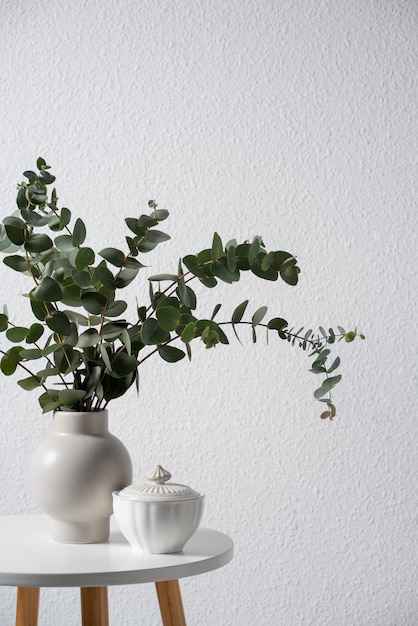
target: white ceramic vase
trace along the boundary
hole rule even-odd
[[[51,538],[59,542],[68,543],[94,543],[107,542],[109,535],[109,523],[112,512],[112,492],[129,485],[132,479],[132,465],[129,453],[121,441],[108,431],[108,412],[104,410],[95,412],[71,412],[57,411],[54,415],[52,434],[38,446],[31,457],[29,470],[30,488],[34,502],[51,518]]]

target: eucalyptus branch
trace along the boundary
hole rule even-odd
[[[45,392],[38,398],[44,412],[55,410],[98,410],[114,399],[124,395],[138,379],[138,368],[154,354],[172,364],[191,354],[191,342],[198,339],[208,348],[230,342],[223,329],[230,325],[238,338],[237,325],[251,325],[253,342],[256,342],[258,327],[277,332],[280,338],[309,351],[314,359],[311,371],[324,375],[325,380],[313,395],[329,408],[324,414],[332,419],[335,414],[331,391],[341,378],[332,374],[339,364],[338,356],[329,366],[327,359],[330,354],[328,346],[337,340],[353,341],[358,332],[325,332],[319,327],[320,334],[294,332],[283,318],[273,318],[267,323],[263,320],[268,307],[263,306],[255,311],[250,322],[242,319],[249,301],[242,302],[235,310],[230,321],[217,323],[214,319],[221,305],[216,305],[210,319],[198,319],[197,314],[197,296],[189,284],[197,278],[205,287],[212,288],[219,282],[232,283],[239,281],[244,271],[266,281],[281,281],[290,286],[297,285],[299,270],[295,255],[285,251],[268,251],[260,236],[239,244],[233,239],[224,245],[219,235],[214,233],[210,247],[180,259],[177,274],[163,274],[150,277],[150,300],[137,307],[137,320],[133,323],[121,317],[127,308],[127,302],[116,298],[116,293],[131,283],[143,265],[136,257],[151,252],[158,245],[171,238],[158,227],[168,216],[168,211],[159,209],[153,199],[147,203],[152,213],[124,219],[130,234],[125,238],[130,251],[124,252],[118,248],[105,248],[97,253],[83,244],[87,234],[84,222],[78,217],[70,227],[71,213],[66,207],[59,208],[55,187],[49,195],[48,188],[55,180],[44,159],[39,158],[36,163],[38,171],[24,171],[26,181],[18,185],[17,201],[20,217],[13,214],[3,219],[1,247],[6,256],[5,263],[12,270],[30,274],[36,285],[29,293],[32,312],[38,321],[27,329],[5,335],[13,344],[26,339],[36,347],[27,358],[46,359],[47,369],[33,373],[21,362],[26,356],[19,345],[2,352],[2,373],[13,373],[19,366],[31,374],[31,378],[17,382],[27,390],[43,385]],[[43,374],[57,377],[64,388],[58,392],[45,386]],[[43,349],[37,344],[39,327],[52,331]],[[0,333],[8,330],[8,315],[0,313]],[[25,257],[12,254],[9,243],[24,249]],[[153,282],[158,282],[158,292],[154,293]],[[181,342],[179,348],[173,345],[179,338]]]

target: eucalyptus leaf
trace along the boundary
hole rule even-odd
[[[6,335],[9,341],[16,343],[18,343],[24,340],[27,336],[29,332],[29,329],[25,327],[11,327],[6,331]]]
[[[99,252],[100,257],[101,256],[113,265],[119,267],[123,267],[126,257],[124,253],[118,249],[110,247],[103,249]]]
[[[143,324],[141,331],[141,336],[142,342],[146,345],[157,345],[163,343],[169,339],[169,333],[160,326],[156,319],[152,318],[147,318]]]
[[[17,381],[18,385],[25,390],[30,391],[41,386],[42,386],[42,380],[39,378],[35,376],[31,376],[24,379]]]
[[[25,249],[30,252],[36,253],[43,252],[53,247],[53,242],[49,236],[44,234],[31,234],[26,240],[24,244]]]
[[[185,353],[181,350],[175,347],[164,345],[160,345],[158,348],[158,352],[162,359],[170,363],[177,362],[185,357]]]
[[[72,238],[72,243],[74,247],[78,247],[84,243],[86,236],[86,228],[84,222],[79,218],[75,221]]]
[[[55,302],[61,300],[63,293],[60,285],[51,277],[45,276],[36,288],[32,292],[34,298],[42,302]]]

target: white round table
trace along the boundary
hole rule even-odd
[[[81,587],[81,609],[83,626],[108,626],[107,586],[155,582],[161,611],[163,626],[186,626],[178,581],[179,578],[198,575],[224,566],[233,559],[233,542],[229,537],[217,531],[201,527],[187,543],[182,552],[168,555],[153,555],[136,552],[123,537],[112,518],[109,542],[100,544],[60,544],[49,539],[49,519],[40,515],[24,516],[0,516],[0,585],[18,586],[16,626],[37,626],[40,587]]]

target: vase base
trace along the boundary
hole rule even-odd
[[[92,543],[104,543],[108,541],[110,532],[110,518],[104,518],[86,522],[78,522],[62,521],[51,519],[51,531],[50,535],[53,540],[60,543],[87,544]]]

